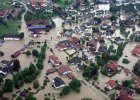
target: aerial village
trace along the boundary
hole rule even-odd
[[[0,0],[0,100],[72,100],[78,100],[140,100],[140,0],[34,0],[36,1],[28,0]]]

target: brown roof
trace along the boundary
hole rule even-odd
[[[117,84],[114,80],[110,80],[107,82],[105,83],[107,84],[112,88],[116,86]]]
[[[123,86],[118,84],[117,87],[127,92],[128,94],[133,95],[134,93],[135,92]]]
[[[119,100],[135,100],[133,99],[129,97],[128,98],[128,93],[126,91],[122,91],[121,93],[120,91],[120,96],[116,99]]]
[[[52,69],[48,69],[47,72],[48,73],[52,72],[56,70],[56,68],[50,68]]]
[[[116,63],[112,63],[114,64],[109,64],[108,67],[110,69],[113,71],[117,71],[118,64]]]
[[[140,45],[136,45],[135,49],[131,52],[135,55],[140,55]]]
[[[59,67],[58,71],[61,75],[62,74],[67,71],[70,71],[71,70],[68,65],[63,65]]]
[[[74,75],[72,73],[68,73],[67,75],[70,79],[74,78]]]

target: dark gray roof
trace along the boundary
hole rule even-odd
[[[73,58],[69,60],[68,59],[68,63],[73,64],[77,64],[81,63],[81,58],[75,57]]]
[[[66,83],[59,77],[55,77],[57,78],[54,78],[54,83],[56,87],[58,87]]]

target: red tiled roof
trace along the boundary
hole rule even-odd
[[[140,45],[136,45],[134,50],[131,52],[135,55],[140,55]]]
[[[10,56],[15,57],[16,57],[22,52],[26,49],[24,48],[21,49],[17,51],[13,54]]]
[[[67,71],[70,71],[70,69],[68,65],[64,65],[60,66],[60,68],[58,70],[59,73],[62,74]]]
[[[129,97],[128,98],[128,93],[126,91],[122,91],[120,94],[120,98],[119,96],[120,100],[134,100],[132,99]]]
[[[70,79],[75,77],[74,76],[72,73],[68,73],[67,75]]]
[[[76,45],[77,48],[81,50],[85,48],[83,44],[80,44]]]
[[[76,37],[72,37],[71,41],[75,44],[79,42],[81,40]]]
[[[110,69],[113,71],[117,71],[118,64],[116,63],[112,64],[109,64],[108,67]]]
[[[48,73],[52,72],[56,70],[56,68],[50,68],[52,69],[48,69],[47,72]]]
[[[125,91],[129,94],[131,95],[134,94],[134,91],[131,90],[123,86],[118,84],[117,87],[123,90],[124,91]]]
[[[107,82],[105,83],[107,84],[112,88],[116,86],[117,84],[114,80],[110,80]]]
[[[59,46],[59,49],[68,48],[72,46],[70,45],[63,45]]]
[[[52,55],[48,57],[50,58],[50,59],[55,62],[56,61],[58,61],[58,57],[57,57],[53,55]]]
[[[62,33],[59,34],[61,35],[65,35],[63,31]]]

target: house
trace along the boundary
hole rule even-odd
[[[9,13],[13,10],[10,8],[2,8],[0,11],[0,17],[3,18],[8,16],[8,12]]]
[[[136,45],[133,51],[132,52],[133,55],[140,56],[140,45]]]
[[[123,43],[124,39],[122,39],[119,37],[115,37],[114,41],[118,44],[119,44]]]
[[[88,59],[89,60],[93,59],[93,56],[91,54],[88,50],[84,48],[82,51],[83,57]]]
[[[109,71],[111,71],[115,72],[119,70],[118,67],[120,66],[116,63],[112,63],[114,64],[110,64],[107,66]]]
[[[55,68],[48,69],[46,75],[53,73],[57,71],[58,70],[54,67]]]
[[[100,46],[98,50],[99,51],[103,52],[107,51],[107,46],[100,45]]]
[[[105,43],[104,37],[99,37],[98,39],[99,43],[102,43],[100,44]]]
[[[12,61],[2,60],[1,63],[3,66],[13,66],[14,62]]]
[[[111,90],[115,88],[117,84],[114,80],[108,80],[110,81],[106,82],[105,87],[109,90]]]
[[[79,10],[82,11],[86,10],[86,7],[84,6],[79,6]]]
[[[136,37],[140,37],[140,31],[137,31],[134,33]]]
[[[72,37],[72,35],[74,31],[71,29],[70,29],[65,32],[65,36],[70,37]]]
[[[62,45],[57,48],[60,50],[65,50],[72,49],[74,47],[71,45]]]
[[[72,37],[71,39],[72,43],[76,45],[80,44],[80,39],[76,37]]]
[[[53,86],[57,89],[60,88],[64,87],[65,86],[65,82],[59,77],[55,77],[52,81]]]
[[[96,52],[97,43],[95,39],[93,38],[91,38],[89,42],[87,44],[88,47],[96,48],[95,49]]]
[[[128,21],[124,24],[128,27],[131,28],[135,27],[135,22],[131,20],[132,21]]]
[[[5,76],[7,73],[0,70],[0,75]]]
[[[91,28],[93,24],[89,22],[87,24],[86,22],[86,27],[89,28]]]
[[[21,91],[19,95],[23,97],[27,97],[28,93],[26,91],[22,91],[22,93]]]
[[[40,5],[43,7],[47,7],[47,3],[45,2],[39,1]]]
[[[130,71],[130,69],[126,68],[123,69],[125,73],[129,73]]]
[[[58,72],[60,75],[65,75],[71,72],[71,70],[68,65],[63,65],[59,67]]]
[[[73,58],[69,60],[68,59],[68,63],[72,65],[76,64],[80,64],[81,62],[81,58],[75,57]]]
[[[133,96],[134,95],[134,91],[123,86],[119,84],[116,86],[119,90],[120,89],[123,91],[127,92],[128,94]]]
[[[15,5],[15,1],[11,0],[8,0],[8,3],[12,5]]]
[[[59,41],[57,45],[56,43],[56,48],[60,47],[58,46],[67,45],[71,45],[72,44],[71,40],[68,39],[68,40]]]
[[[120,94],[115,100],[135,100],[129,97],[127,92],[125,91],[121,91]]]
[[[81,65],[77,67],[76,66],[76,70],[79,72],[83,71],[85,68],[85,66]]]
[[[136,82],[136,86],[135,84],[134,88],[140,88],[140,77],[137,77],[135,81]]]
[[[74,78],[74,75],[72,73],[68,73],[67,75],[69,78],[70,79]]]
[[[38,31],[42,31],[46,29],[46,26],[44,25],[40,25],[38,26],[30,26],[29,25],[28,30],[32,31],[37,30]]]
[[[9,73],[13,71],[13,66],[7,66],[9,67],[5,67],[0,70],[4,76]],[[4,75],[4,73],[5,73],[5,74]]]
[[[83,44],[79,44],[75,46],[77,49],[82,50],[85,48]]]
[[[28,44],[29,49],[30,48],[33,48],[35,44],[35,41],[34,40],[30,40]]]
[[[6,34],[2,36],[4,40],[20,40],[20,36],[17,34],[8,34],[10,35],[7,34],[6,36]]]
[[[49,60],[52,65],[54,66],[58,66],[59,64],[59,62],[58,57],[57,57],[53,55],[51,55],[50,57],[49,55]]]
[[[75,27],[74,31],[75,33],[79,33],[80,31],[81,30],[77,27]]]
[[[25,49],[26,48],[23,48],[19,50],[12,54],[11,57],[14,58],[21,54]]]

